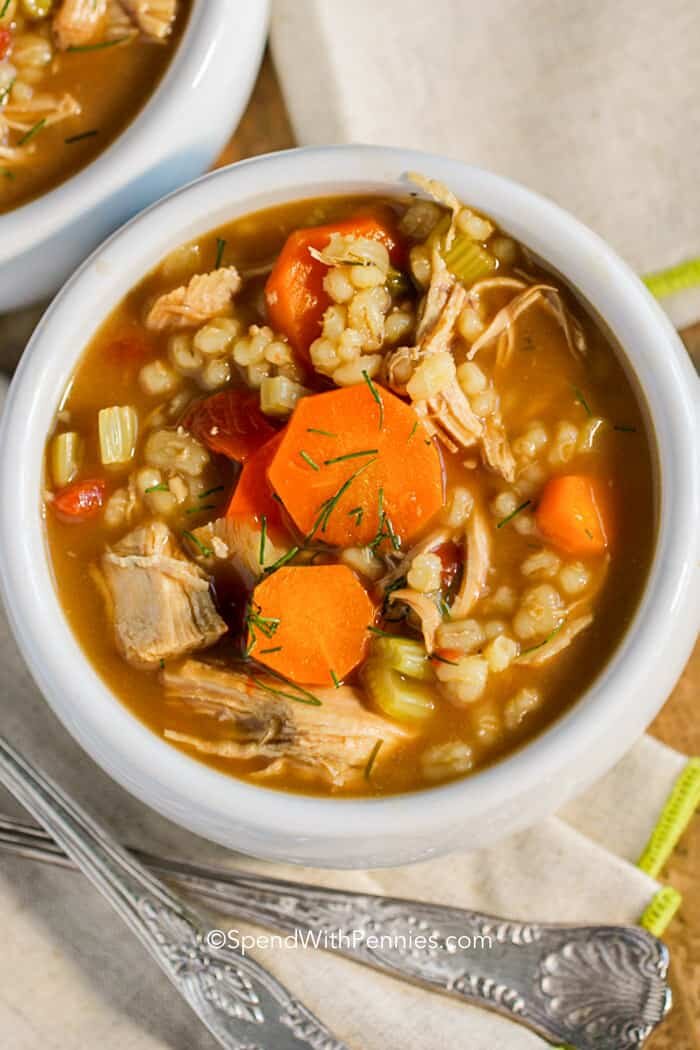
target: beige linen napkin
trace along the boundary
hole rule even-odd
[[[700,50],[700,10],[696,0],[488,0],[350,0],[274,0],[271,36],[274,57],[297,138],[302,145],[352,141],[417,148],[442,153],[510,176],[558,201],[607,239],[640,274],[661,270],[700,255],[700,209],[697,205],[697,174],[700,169],[700,121],[698,61]],[[684,292],[665,303],[679,327],[700,318],[700,292]]]
[[[94,766],[57,721],[29,677],[0,610],[0,690],[3,732],[125,841],[158,852],[222,866],[241,866],[338,887],[428,899],[522,919],[581,922],[636,922],[654,899],[659,906],[657,880],[634,866],[687,759],[647,737],[640,741],[619,765],[562,814],[489,850],[395,870],[332,873],[268,865],[235,855],[179,829],[133,799]],[[0,855],[0,1018],[1,1046],[17,1050],[195,1050],[213,1050],[215,1045],[125,927],[80,875]],[[547,1045],[538,1037],[501,1018],[380,975],[335,956],[298,948],[257,949],[253,952],[356,1050],[434,1050],[445,1045],[473,1050],[537,1050]],[[259,933],[227,916],[212,916],[212,928]],[[9,797],[0,790],[0,812],[21,812]],[[5,384],[0,378],[0,408]],[[674,838],[664,835],[666,849]]]

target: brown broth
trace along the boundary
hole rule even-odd
[[[12,166],[0,160],[0,214],[26,204],[60,185],[96,159],[128,126],[153,94],[165,72],[181,39],[189,16],[190,0],[180,0],[177,21],[166,43],[158,43],[140,36],[127,45],[99,48],[93,50],[57,52],[51,67],[38,86],[39,92],[61,96],[68,92],[80,103],[81,113],[40,129],[31,138],[32,157],[30,163]]]
[[[539,419],[552,431],[562,419],[584,424],[589,411],[609,421],[595,455],[587,457],[587,471],[610,477],[615,485],[617,521],[607,578],[594,600],[595,622],[555,659],[541,668],[514,666],[490,678],[485,698],[462,709],[442,701],[438,715],[389,761],[378,763],[370,781],[350,792],[371,795],[401,792],[429,786],[420,773],[420,757],[428,745],[456,738],[467,739],[474,749],[477,769],[495,761],[529,741],[571,707],[605,667],[633,619],[651,561],[655,530],[654,474],[647,423],[634,383],[622,363],[622,354],[593,312],[568,289],[565,296],[581,324],[590,347],[585,364],[572,357],[557,326],[541,311],[528,314],[506,375],[498,379],[508,434],[517,436],[531,419]],[[213,720],[165,701],[157,672],[138,671],[117,654],[101,596],[90,575],[106,544],[117,539],[97,519],[79,526],[63,524],[48,509],[46,523],[57,589],[64,611],[89,660],[106,683],[136,716],[160,736],[166,728],[211,737]],[[144,360],[164,355],[166,336],[142,329],[143,312],[156,295],[177,283],[158,270],[147,276],[112,313],[85,351],[61,407],[70,412],[70,426],[83,434],[88,452],[81,477],[103,476],[97,441],[97,410],[107,404],[133,404],[142,419],[158,402],[142,393],[135,379]],[[197,270],[213,268],[219,238],[226,240],[226,263],[234,262],[243,272],[273,260],[290,230],[340,219],[352,213],[366,198],[334,198],[297,202],[247,216],[198,239],[202,254]],[[481,740],[475,727],[481,713],[500,709],[519,688],[536,684],[545,700],[516,730],[499,732],[491,743]],[[524,587],[519,565],[540,543],[507,525],[494,532],[495,575],[490,581],[491,593],[501,584]],[[447,479],[475,485],[485,506],[505,485],[481,465],[468,469],[462,463],[469,456],[444,453]],[[218,509],[179,521],[179,528],[191,528],[217,516],[227,504],[235,477],[234,468],[217,460],[206,480],[226,487],[215,499]],[[328,794],[330,789],[299,774],[268,782],[286,790]],[[261,764],[196,755],[217,769],[243,778]],[[219,578],[215,585],[229,600],[229,614],[235,621],[243,599],[234,580]],[[249,282],[242,295],[253,313],[260,299],[262,279]],[[546,278],[562,288],[561,278],[526,259],[530,279]],[[233,647],[227,637],[204,656],[227,658]],[[132,466],[109,474],[110,489],[123,483]],[[488,620],[499,616],[485,613],[483,598],[472,615]],[[383,202],[394,209],[406,206],[394,199]]]

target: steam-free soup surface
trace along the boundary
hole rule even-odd
[[[175,50],[187,17],[190,0],[174,0],[156,5],[145,0],[95,0],[95,4],[77,0],[0,0],[0,212],[10,211],[55,187],[93,160],[123,131],[154,91]]]
[[[580,300],[489,220],[438,191],[440,203],[424,199],[337,198],[296,202],[238,220],[174,252],[128,296],[91,340],[63,401],[47,450],[46,522],[58,593],[87,658],[127,706],[161,737],[224,772],[278,788],[323,794],[375,795],[417,789],[473,772],[525,743],[565,711],[603,669],[632,619],[649,567],[654,528],[652,464],[642,411],[610,337]]]

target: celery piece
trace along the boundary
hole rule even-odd
[[[362,675],[366,689],[373,703],[388,716],[399,721],[408,721],[424,720],[432,716],[436,705],[431,689],[425,684],[402,675],[381,660],[370,658],[363,668]]]
[[[99,410],[98,416],[99,438],[102,464],[106,466],[110,465],[127,463],[132,459],[135,451],[138,428],[138,416],[135,408],[131,406],[113,406]]]
[[[78,474],[82,460],[83,452],[83,440],[77,432],[64,432],[57,435],[51,443],[50,461],[52,478],[56,487],[61,488],[67,485],[75,479]]]
[[[495,257],[478,243],[464,235],[457,235],[450,249],[444,255],[445,262],[451,272],[466,285],[470,285],[481,279],[490,275],[496,268],[497,263]]]
[[[376,659],[387,665],[397,672],[415,680],[426,681],[432,681],[434,676],[425,647],[419,642],[408,638],[392,637],[377,637],[373,639],[371,658]]]

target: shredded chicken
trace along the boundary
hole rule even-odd
[[[451,540],[453,536],[453,530],[446,528],[442,528],[431,532],[406,552],[397,565],[377,582],[377,586],[382,594],[396,581],[406,576],[414,559],[421,554],[433,551]]]
[[[531,649],[517,658],[517,664],[532,666],[539,666],[547,662],[569,646],[576,636],[592,624],[594,617],[590,612],[574,619],[567,617],[562,627],[555,632],[545,643]]]
[[[159,41],[165,40],[171,33],[177,12],[177,0],[121,0],[123,7],[134,20],[144,34]]]
[[[416,615],[419,619],[426,649],[428,653],[432,653],[435,647],[435,639],[437,631],[442,622],[442,616],[433,598],[426,594],[417,591],[412,588],[407,587],[390,592],[389,603],[400,602],[407,605]]]
[[[581,329],[566,309],[562,301],[559,291],[551,285],[537,284],[526,288],[521,294],[517,295],[497,313],[487,328],[472,345],[468,355],[470,360],[481,350],[498,340],[497,364],[502,366],[508,363],[514,350],[516,332],[515,323],[520,316],[534,305],[541,305],[561,326],[569,348],[576,357],[585,353],[585,341]]]
[[[170,729],[165,730],[166,738],[192,747],[201,752],[236,759],[268,758],[272,762],[263,773],[269,776],[280,773],[285,766],[319,773],[335,787],[360,782],[370,754],[377,741],[382,741],[376,760],[377,764],[391,760],[398,745],[413,735],[413,731],[369,711],[361,703],[358,691],[350,687],[313,689],[313,694],[321,703],[317,706],[292,699],[297,688],[261,672],[248,674],[207,665],[195,660],[188,660],[177,670],[166,669],[161,675],[167,698],[195,705],[202,713],[219,714],[218,738],[206,739]],[[223,736],[221,730],[230,724],[230,731]]]
[[[98,39],[105,27],[107,10],[107,0],[63,0],[53,19],[53,33],[58,48],[64,50],[93,43]]]
[[[407,176],[409,180],[419,186],[425,193],[450,211],[452,217],[450,226],[445,236],[444,246],[448,250],[454,239],[456,228],[456,220],[463,206],[456,196],[443,184],[439,181],[415,172],[408,172]]]
[[[149,312],[146,322],[147,327],[152,330],[160,330],[198,325],[202,324],[214,317],[224,314],[229,310],[233,296],[238,292],[241,286],[241,279],[237,270],[233,265],[204,274],[195,274],[188,283],[158,297]]]
[[[110,598],[110,611],[113,617],[117,646],[129,663],[140,668],[156,668],[159,663],[212,645],[226,632],[227,626],[217,613],[211,596],[208,576],[184,555],[167,526],[160,522],[154,521],[135,530],[106,552],[101,559],[101,569]]]
[[[484,423],[481,442],[484,459],[488,466],[498,473],[511,484],[515,479],[516,473],[516,464],[505,430],[500,411],[494,411],[484,419]]]
[[[194,530],[193,535],[201,546],[192,549],[192,553],[196,560],[205,567],[211,567],[218,561],[227,561],[234,567],[245,583],[252,587],[263,569],[271,566],[288,552],[290,545],[277,545],[268,533],[265,540],[262,563],[260,559],[261,533],[260,527],[246,520],[230,517],[224,517],[208,523]]]
[[[422,305],[420,318],[416,334],[416,342],[426,352],[445,348],[445,339],[451,341],[454,325],[468,295],[447,267],[441,252],[436,248],[432,251],[431,266],[431,280]],[[443,319],[443,314],[448,304],[451,299],[451,306],[447,317]],[[465,294],[462,296],[458,293],[453,297],[456,288]],[[426,337],[430,333],[430,341],[426,349]]]
[[[460,588],[452,604],[450,611],[452,619],[459,620],[466,618],[480,597],[486,584],[491,558],[491,537],[488,521],[479,507],[475,506],[468,520],[465,532],[465,568]]]
[[[77,116],[81,114],[81,105],[69,92],[59,96],[47,93],[37,94],[20,104],[13,102],[7,105],[3,111],[3,116],[9,128],[17,132],[24,133],[35,127],[39,120],[43,121],[43,127],[49,127],[70,117]]]

